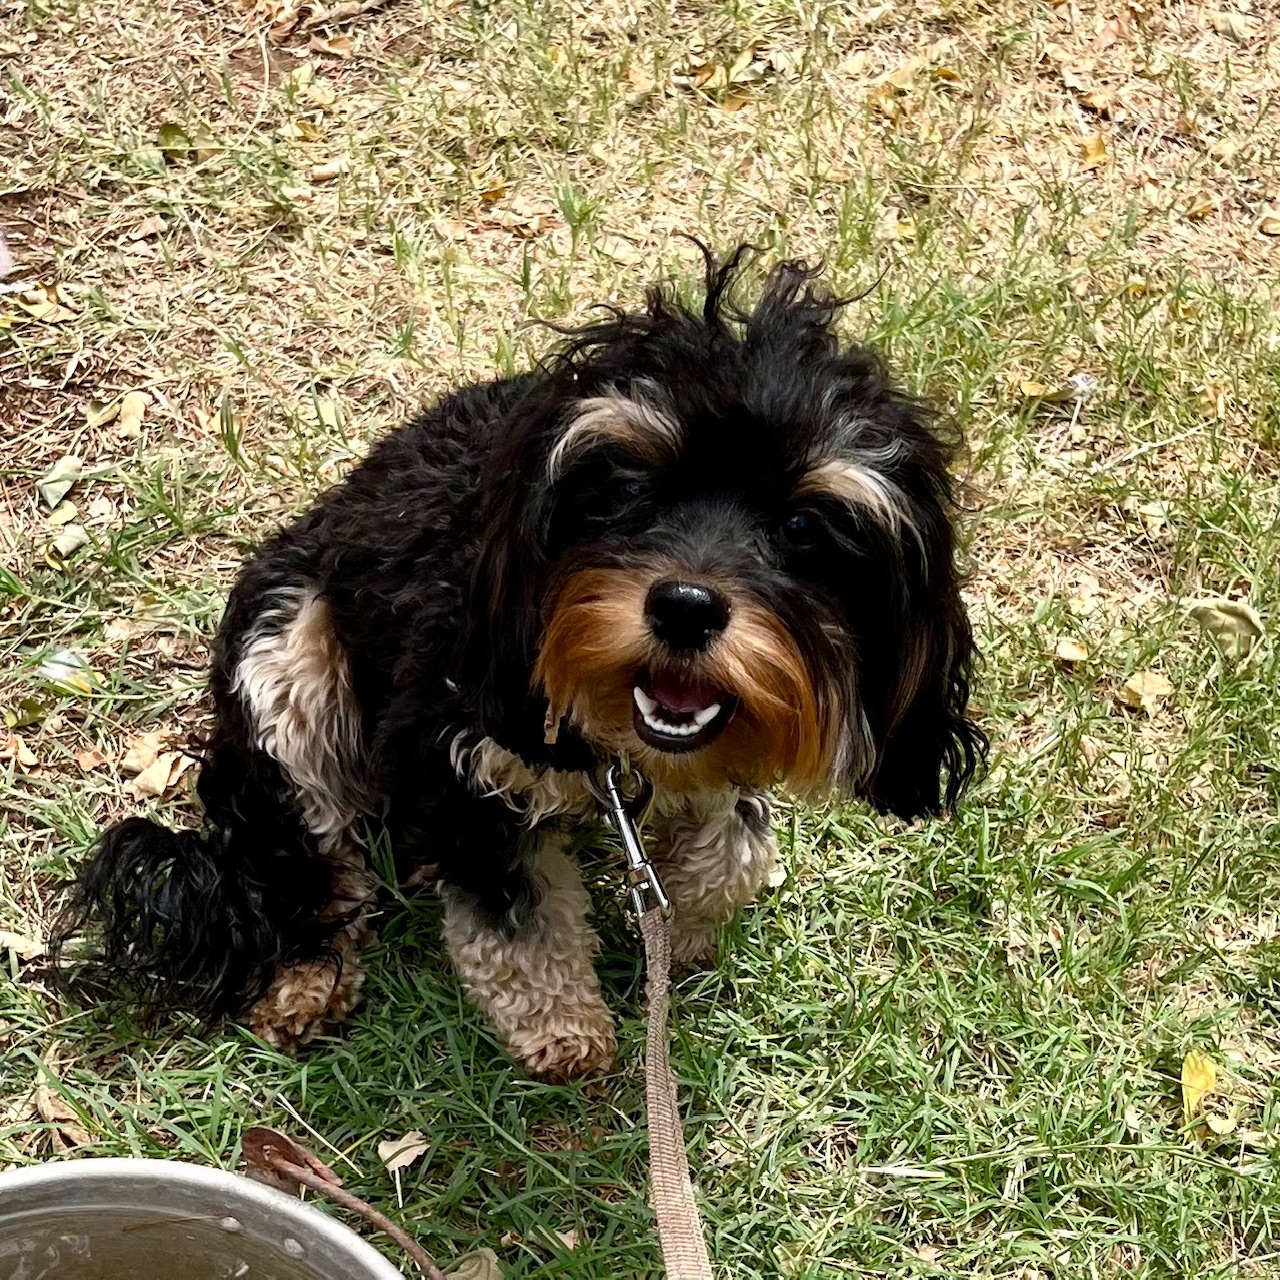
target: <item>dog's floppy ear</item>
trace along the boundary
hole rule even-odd
[[[553,374],[532,378],[526,393],[511,405],[503,439],[490,456],[481,479],[476,553],[468,595],[467,619],[460,635],[461,665],[481,729],[505,747],[531,761],[542,759],[561,767],[580,767],[581,745],[573,735],[563,734],[553,750],[545,742],[545,699],[530,687],[542,625],[542,610],[550,576],[549,536],[555,498],[546,463],[568,400],[563,377]]]
[[[988,739],[968,715],[970,680],[976,650],[955,564],[954,502],[948,468],[956,444],[920,404],[899,397],[900,440],[911,439],[908,460],[896,477],[904,515],[898,536],[874,565],[882,611],[865,626],[860,641],[860,695],[875,741],[876,768],[864,790],[878,808],[909,820],[952,808],[985,757]]]
[[[878,808],[909,820],[953,807],[986,753],[986,736],[968,716],[969,678],[974,652],[970,626],[953,577],[942,592],[928,590],[919,610],[910,609],[899,643],[877,769],[870,783],[870,798]]]

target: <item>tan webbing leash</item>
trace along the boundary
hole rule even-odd
[[[651,1193],[665,1270],[672,1280],[713,1280],[700,1213],[694,1197],[678,1106],[677,1083],[670,1067],[668,1052],[668,1016],[670,1000],[670,940],[667,918],[660,908],[645,910],[639,921],[645,944],[646,966],[647,1024],[645,1078],[649,1132]]]
[[[690,1175],[678,1105],[677,1083],[670,1067],[668,1048],[668,1019],[670,1004],[670,939],[668,921],[669,903],[656,872],[645,855],[636,830],[634,811],[642,811],[649,797],[643,785],[640,796],[629,803],[622,794],[620,766],[608,765],[597,795],[610,825],[619,834],[627,860],[627,883],[645,946],[647,1017],[645,1065],[646,1108],[648,1116],[651,1195],[665,1271],[670,1280],[714,1280]]]

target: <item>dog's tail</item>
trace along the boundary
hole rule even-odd
[[[183,1007],[208,1020],[241,1013],[267,988],[279,964],[324,954],[343,919],[332,919],[332,870],[303,821],[295,793],[275,760],[257,747],[226,743],[209,748],[197,787],[206,812],[201,830],[173,831],[145,818],[131,818],[105,831],[81,874],[55,932],[52,952],[63,985],[98,994],[125,994],[145,1009]]]

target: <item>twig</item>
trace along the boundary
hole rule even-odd
[[[242,1148],[249,1174],[278,1188],[297,1192],[299,1187],[306,1187],[356,1213],[387,1235],[410,1256],[429,1280],[447,1280],[444,1274],[403,1229],[361,1199],[342,1188],[341,1181],[333,1171],[308,1150],[277,1131],[263,1126],[256,1126],[244,1132]]]

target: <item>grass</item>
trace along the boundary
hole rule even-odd
[[[245,546],[346,471],[372,438],[451,383],[525,365],[548,341],[534,320],[570,320],[694,264],[681,232],[826,259],[837,288],[863,294],[846,321],[964,424],[970,444],[970,602],[986,658],[976,697],[995,746],[991,767],[954,821],[898,830],[853,806],[784,814],[787,881],[727,930],[719,968],[679,984],[674,1051],[713,1254],[723,1275],[750,1277],[1220,1278],[1280,1275],[1280,894],[1276,648],[1229,661],[1187,616],[1204,596],[1240,599],[1274,620],[1280,591],[1280,293],[1270,207],[1279,198],[1276,33],[1272,9],[927,0],[875,6],[716,0],[632,8],[553,1],[419,7],[410,0],[280,39],[228,5],[0,0],[0,219],[19,267],[0,291],[0,702],[6,709],[0,837],[0,929],[39,943],[57,891],[102,824],[134,806],[118,763],[137,734],[160,728],[175,746],[201,724],[204,647]],[[624,1021],[617,1074],[570,1089],[531,1084],[511,1068],[442,965],[434,904],[391,899],[364,1006],[346,1031],[295,1062],[234,1029],[141,1031],[119,1014],[60,1005],[17,938],[0,947],[0,1165],[78,1154],[169,1155],[234,1168],[242,1129],[265,1121],[304,1139],[442,1259],[488,1244],[511,1276],[658,1276],[645,1182],[638,946],[604,889],[605,984]],[[71,500],[87,542],[63,560],[33,482],[66,453],[84,460]],[[1217,1063],[1210,1127],[1183,1112],[1179,1073],[1193,1048]],[[432,1149],[394,1180],[376,1158],[377,1142],[418,1128]],[[1124,682],[1147,672],[1168,682],[1145,711],[1123,706]],[[79,688],[50,678],[46,663],[66,649],[88,664]],[[190,821],[189,778],[148,808]],[[150,400],[132,429],[110,409],[138,389]]]

